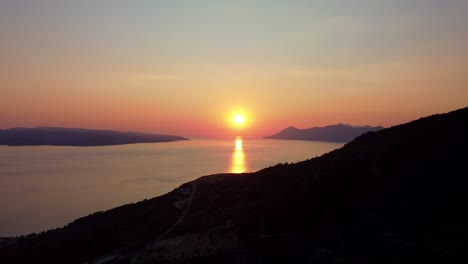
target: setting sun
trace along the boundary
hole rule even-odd
[[[414,262],[463,263],[468,257],[468,202],[467,157],[468,139],[468,26],[468,0],[437,1],[433,0],[257,1],[104,1],[0,0],[0,105],[0,263],[182,263],[281,262],[330,264],[335,262],[410,263]]]
[[[233,109],[229,112],[226,114],[225,119],[226,124],[230,129],[233,134],[235,130],[236,135],[234,136],[239,136],[240,131],[243,131],[250,130],[253,122],[253,116],[250,111],[245,108],[241,108]]]
[[[244,115],[240,114],[236,114],[233,119],[234,123],[238,125],[240,125],[244,124],[245,120],[245,119]]]

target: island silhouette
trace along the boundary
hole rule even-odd
[[[0,241],[0,260],[4,263],[313,263],[466,263],[468,248],[468,179],[467,175],[468,123],[468,107],[450,113],[435,115],[386,129],[361,135],[343,147],[321,156],[293,164],[280,164],[252,173],[211,175],[189,182],[162,196],[100,212],[78,219],[62,228],[15,238],[5,238]]]
[[[168,142],[180,140],[187,140],[189,139],[179,136],[154,134],[134,132],[126,132],[107,130],[96,130],[77,128],[42,127],[41,127],[35,128],[15,128],[0,130],[0,145],[17,146],[49,145],[56,146],[98,146],[143,143]]]
[[[367,132],[374,131],[378,131],[384,129],[383,127],[379,126],[374,127],[370,126],[353,126],[341,123],[339,124],[322,127],[315,127],[311,128],[303,129],[296,128],[291,126],[273,135],[264,138],[271,139],[303,140],[319,141],[340,142],[349,142],[355,138]]]

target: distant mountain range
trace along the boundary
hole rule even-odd
[[[379,126],[375,127],[369,126],[353,126],[340,123],[340,124],[333,125],[322,127],[316,127],[305,129],[299,129],[291,126],[283,130],[276,134],[269,136],[264,138],[271,139],[277,139],[300,140],[322,141],[339,142],[349,142],[358,136],[371,131],[378,131],[385,128]]]
[[[35,145],[73,146],[95,146],[114,145],[138,143],[143,143],[166,142],[181,140],[187,140],[186,138],[178,136],[153,134],[133,132],[125,132],[106,130],[96,130],[76,128],[39,127],[35,128],[16,128],[0,130],[0,145],[18,146]]]

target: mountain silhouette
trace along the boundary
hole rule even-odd
[[[253,173],[239,174],[222,174],[206,176],[185,184],[165,195],[81,218],[62,228],[16,238],[3,239],[0,248],[0,261],[6,263],[317,263],[467,263],[468,241],[468,179],[467,175],[468,125],[468,107],[450,113],[431,116],[390,128],[364,134],[341,148],[316,158],[293,164],[279,164]]]
[[[300,140],[324,141],[337,142],[348,142],[361,135],[367,132],[374,131],[378,131],[384,128],[380,126],[375,127],[367,126],[353,126],[340,123],[340,124],[333,125],[322,127],[317,127],[305,129],[299,129],[291,126],[273,135],[264,138],[271,139],[277,139]]]
[[[35,145],[73,146],[95,146],[114,145],[140,143],[169,142],[179,140],[186,140],[188,139],[178,136],[153,134],[133,132],[125,132],[106,130],[96,130],[76,128],[39,127],[35,128],[16,128],[0,130],[0,145],[18,146]]]

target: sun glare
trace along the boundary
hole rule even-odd
[[[237,137],[235,140],[235,144],[234,151],[232,155],[231,166],[231,172],[234,173],[242,173],[246,172],[248,168],[243,148],[243,141],[241,137]]]
[[[249,112],[244,109],[237,109],[232,111],[227,115],[226,116],[226,123],[231,129],[239,131],[242,130],[248,129],[251,125],[253,120],[251,115],[250,112]]]
[[[240,114],[236,114],[233,119],[233,120],[236,125],[240,125],[244,124],[245,120],[245,119],[244,115]]]

